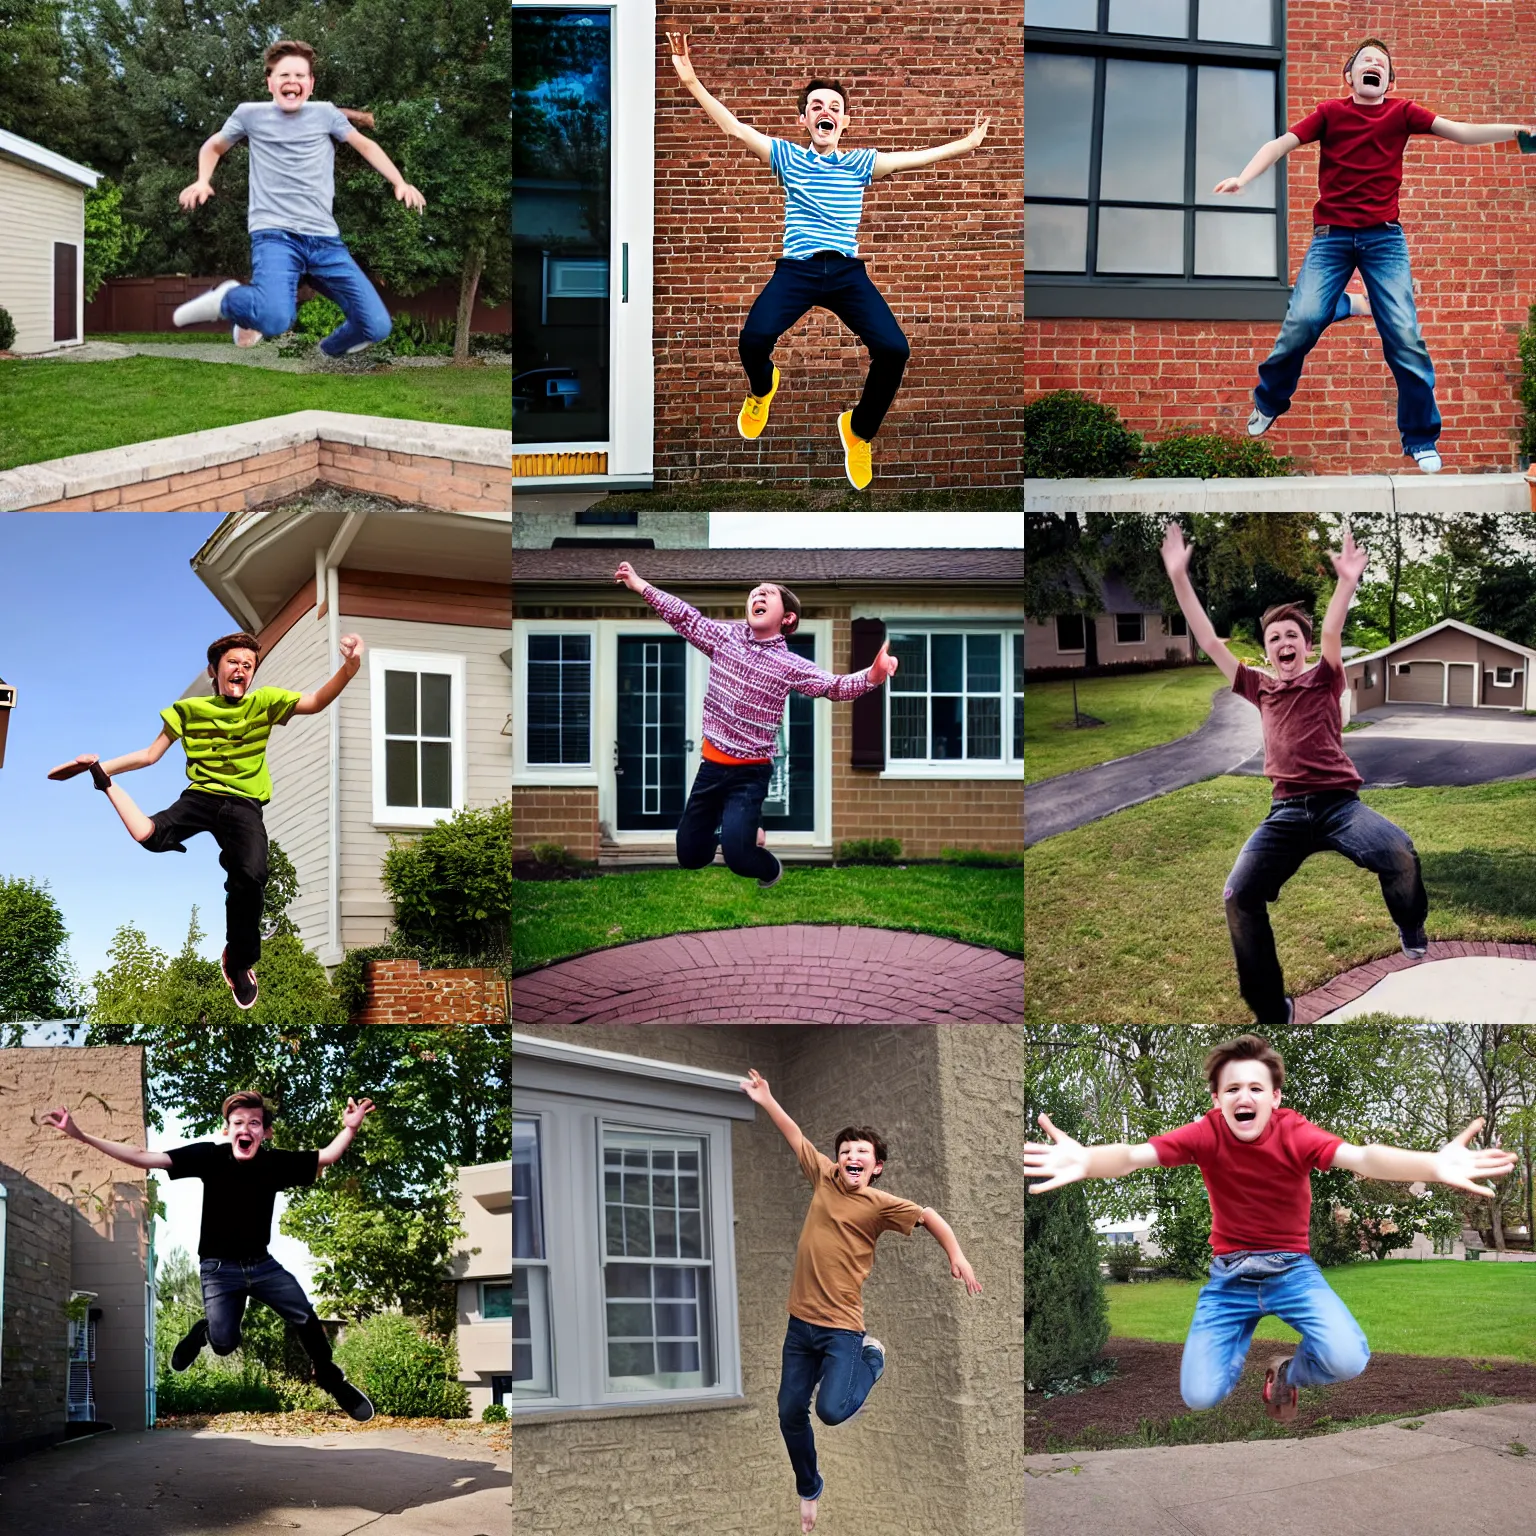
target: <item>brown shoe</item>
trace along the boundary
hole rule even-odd
[[[1289,1382],[1287,1368],[1292,1356],[1273,1358],[1267,1368],[1263,1389],[1263,1402],[1265,1414],[1280,1422],[1288,1422],[1295,1419],[1298,1413],[1298,1389]]]

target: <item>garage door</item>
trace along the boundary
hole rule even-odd
[[[1388,702],[1413,702],[1437,704],[1444,703],[1444,664],[1437,661],[1415,661],[1411,663],[1392,664],[1388,682]]]
[[[1476,684],[1478,668],[1473,664],[1449,664],[1448,701],[1451,706],[1470,707],[1476,704]]]

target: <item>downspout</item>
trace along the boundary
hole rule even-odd
[[[327,947],[320,961],[329,967],[340,963],[343,956],[340,934],[341,839],[339,813],[340,738],[340,699],[326,711],[328,722],[327,820],[328,824],[328,880]],[[333,672],[340,666],[339,566],[364,523],[368,514],[356,512],[347,515],[327,550],[317,550],[317,589],[322,579],[327,618],[327,643],[328,665]]]

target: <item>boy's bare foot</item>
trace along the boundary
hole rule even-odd
[[[801,1498],[800,1502],[801,1506],[802,1533],[810,1533],[814,1528],[816,1523],[818,1510],[818,1500]]]
[[[263,338],[262,331],[244,328],[237,325],[233,327],[233,337],[236,347],[247,348],[257,345]]]
[[[1262,1394],[1263,1404],[1266,1415],[1280,1422],[1288,1422],[1296,1418],[1299,1410],[1297,1388],[1289,1382],[1287,1369],[1291,1356],[1273,1358],[1267,1369]]]
[[[757,846],[761,848],[766,846],[766,836],[765,829],[760,827],[757,832]]]

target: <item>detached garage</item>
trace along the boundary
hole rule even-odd
[[[1351,657],[1345,664],[1346,683],[1352,694],[1351,714],[1386,704],[1410,703],[1455,707],[1495,708],[1516,711],[1533,709],[1532,672],[1536,651],[1451,618],[1370,655]]]
[[[17,329],[13,349],[18,353],[39,353],[82,342],[84,313],[83,272],[85,250],[84,195],[101,180],[95,172],[15,134],[0,129],[0,209],[4,210],[4,228],[0,235],[0,306],[8,311]]]

